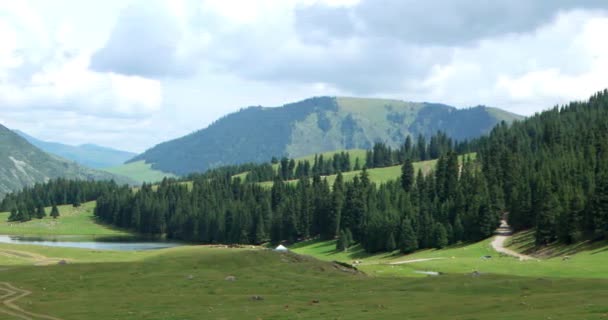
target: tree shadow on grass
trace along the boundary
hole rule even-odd
[[[510,240],[508,247],[514,250],[525,254],[548,258],[564,257],[574,255],[583,252],[598,250],[595,252],[590,253],[595,254],[608,251],[608,241],[583,241],[573,244],[553,243],[543,246],[537,246],[534,240],[534,232],[531,230],[516,233]]]

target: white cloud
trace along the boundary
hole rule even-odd
[[[602,40],[608,32],[607,3],[603,0],[533,2],[521,0],[498,0],[481,5],[473,0],[438,1],[388,0],[180,0],[172,1],[114,0],[87,2],[31,0],[25,1],[0,1],[0,121],[40,138],[75,143],[93,142],[140,151],[157,143],[204,127],[224,114],[249,105],[277,105],[317,95],[359,95],[442,102],[459,106],[486,104],[526,114],[575,99],[583,99],[608,85],[608,46]]]
[[[608,71],[608,46],[602,41],[598,41],[602,34],[608,33],[608,18],[600,14],[579,11],[560,14],[554,22],[531,33],[501,37],[482,41],[477,46],[455,49],[450,63],[434,66],[429,75],[418,88],[418,96],[427,96],[440,101],[464,106],[482,103],[502,107],[515,112],[528,115],[556,104],[564,104],[573,100],[583,100],[598,91],[608,87],[608,80],[605,76]]]

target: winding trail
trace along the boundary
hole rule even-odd
[[[431,258],[415,259],[402,261],[392,262],[388,264],[393,265],[409,264],[412,263],[429,261],[436,260],[440,260],[445,259],[447,258],[439,257],[437,258]]]
[[[11,319],[36,320],[61,320],[63,319],[47,315],[34,313],[23,309],[14,303],[17,301],[32,294],[32,292],[27,290],[18,288],[7,282],[0,282],[0,314],[5,314],[11,316]],[[56,264],[65,259],[59,258],[53,258],[32,252],[8,249],[0,249],[0,255],[12,258],[16,258],[28,260],[35,266],[42,266]],[[0,272],[8,270],[8,268],[0,268]]]
[[[59,318],[47,315],[39,314],[27,311],[15,304],[16,301],[33,293],[27,290],[17,288],[7,282],[0,282],[0,313],[8,314],[17,318],[27,320],[39,320],[43,319],[50,320],[63,320]]]
[[[492,248],[496,251],[504,254],[518,258],[520,261],[531,260],[535,259],[533,257],[519,253],[513,250],[504,247],[505,241],[512,236],[513,231],[506,221],[507,220],[501,220],[501,225],[496,231],[496,235],[491,244]]]
[[[27,259],[32,261],[34,265],[39,266],[49,265],[59,263],[57,262],[64,260],[68,260],[61,258],[53,258],[49,257],[39,254],[26,251],[4,249],[0,249],[0,255],[8,257],[13,257],[23,259]]]

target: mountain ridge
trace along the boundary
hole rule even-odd
[[[32,136],[20,130],[12,130],[17,134],[24,138],[33,145],[44,151],[68,160],[71,160],[84,166],[96,169],[101,169],[111,167],[122,164],[137,155],[136,153],[116,149],[89,143],[82,144],[75,146],[57,142],[43,140]]]
[[[224,116],[206,127],[179,138],[163,142],[133,158],[127,162],[145,161],[157,170],[182,175],[202,171],[219,166],[249,162],[265,162],[274,156],[284,156],[294,157],[334,150],[363,148],[368,149],[376,142],[384,142],[394,147],[404,142],[406,137],[422,135],[428,137],[439,131],[443,131],[454,139],[459,140],[474,138],[487,133],[499,122],[523,119],[523,117],[503,110],[483,106],[461,109],[438,103],[410,102],[393,99],[338,97],[315,97],[277,107],[252,106]]]
[[[61,178],[89,180],[109,180],[113,179],[120,183],[131,183],[130,179],[118,176],[108,173],[87,168],[69,160],[63,159],[57,156],[49,154],[41,150],[30,143],[24,138],[0,124],[0,199],[6,194],[40,182],[45,182],[50,179]]]

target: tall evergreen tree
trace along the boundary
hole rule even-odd
[[[407,158],[403,164],[401,172],[402,172],[401,177],[401,184],[403,188],[406,192],[410,192],[414,181],[414,169],[413,164],[410,158]]]
[[[60,213],[58,207],[55,205],[53,205],[51,211],[50,216],[55,219],[59,217],[60,215]]]

